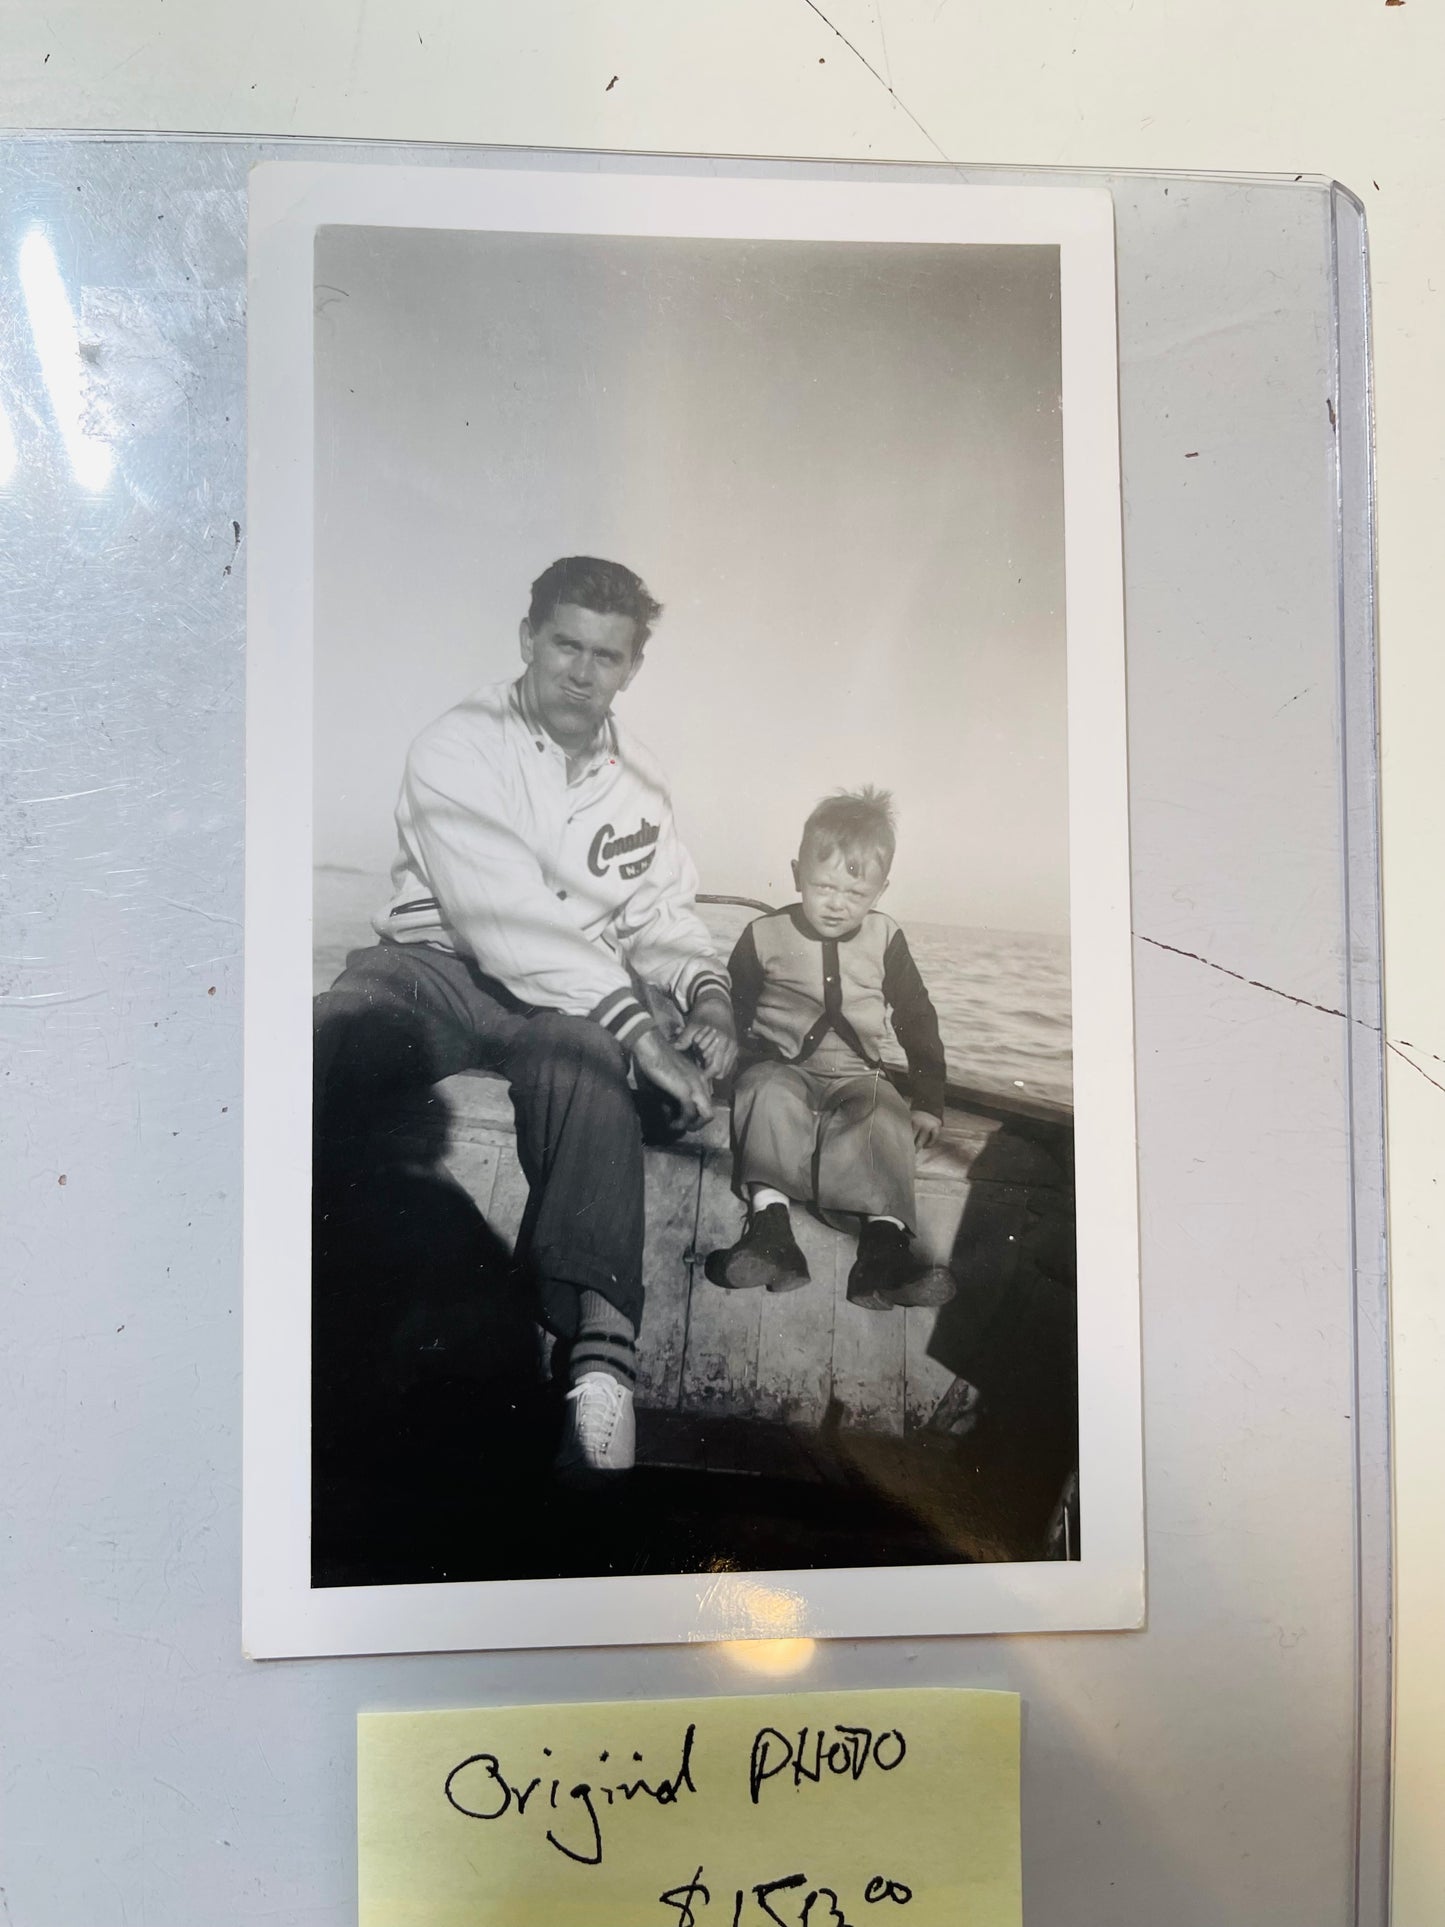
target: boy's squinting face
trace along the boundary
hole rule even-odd
[[[866,852],[824,851],[806,844],[791,868],[805,918],[823,937],[836,938],[856,928],[882,895],[888,884],[887,871],[876,854]]]

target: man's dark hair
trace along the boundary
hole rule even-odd
[[[891,868],[896,842],[891,793],[867,785],[858,792],[837,792],[818,804],[805,823],[800,845],[800,854],[813,850],[823,856],[842,854],[852,871],[855,858],[876,857],[885,873]]]
[[[559,605],[570,604],[599,614],[628,616],[635,624],[634,651],[642,649],[663,607],[652,597],[639,576],[621,564],[593,557],[578,556],[558,559],[533,582],[527,620],[534,630],[547,622]]]

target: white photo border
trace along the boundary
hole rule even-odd
[[[246,809],[243,1647],[253,1657],[603,1645],[775,1637],[922,1636],[1136,1628],[1144,1623],[1144,1509],[1122,555],[1112,199],[1106,189],[357,163],[264,162],[251,173],[249,227],[247,808]],[[1057,246],[1060,263],[1072,959],[1075,1076],[1081,1557],[1076,1561],[313,1588],[310,1579],[310,1250],[314,481],[313,245],[318,228],[330,225],[680,237]]]

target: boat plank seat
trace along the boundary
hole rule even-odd
[[[1022,1253],[1072,1243],[1072,1174],[1047,1126],[1028,1131],[951,1105],[942,1138],[917,1160],[918,1239],[934,1263],[952,1269],[959,1297],[942,1312],[921,1308],[881,1313],[859,1309],[845,1295],[855,1242],[801,1209],[794,1213],[795,1232],[810,1264],[811,1284],[786,1294],[722,1291],[702,1275],[706,1253],[737,1238],[743,1207],[733,1193],[726,1112],[700,1133],[645,1151],[648,1229],[644,1266],[647,1306],[638,1340],[640,1441],[643,1455],[668,1460],[668,1437],[698,1432],[675,1421],[759,1419],[810,1432],[827,1425],[895,1438],[944,1422],[966,1366],[970,1332],[981,1331],[1009,1287]],[[517,1161],[511,1101],[504,1080],[485,1072],[464,1072],[435,1085],[426,1102],[441,1100],[448,1116],[441,1163],[501,1239],[515,1242],[528,1188]]]

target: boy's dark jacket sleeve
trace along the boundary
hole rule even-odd
[[[896,930],[888,945],[884,961],[883,994],[891,1009],[894,1028],[909,1065],[911,1107],[941,1119],[944,1114],[946,1064],[936,1012],[901,929]]]
[[[751,1029],[763,980],[763,974],[753,935],[753,926],[749,924],[738,939],[730,958],[728,968],[731,985],[737,1035],[740,1042],[746,1039]]]

